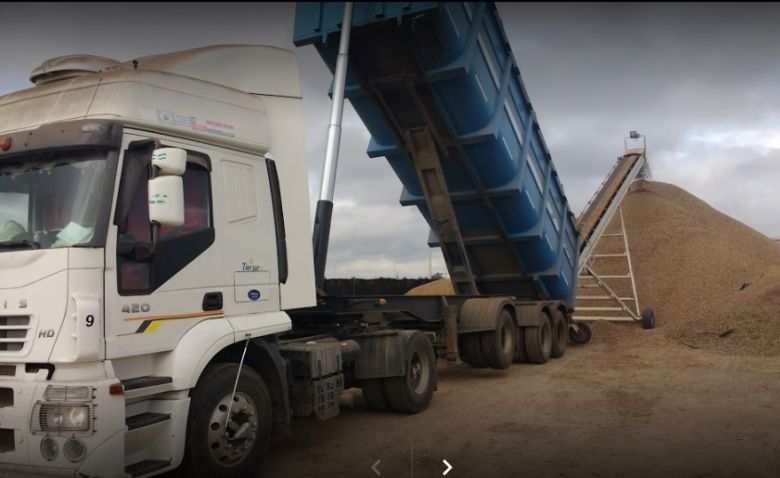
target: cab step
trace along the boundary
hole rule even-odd
[[[170,419],[171,414],[167,413],[161,413],[146,412],[131,416],[126,418],[126,424],[128,428],[128,431],[130,431],[166,421]]]
[[[143,476],[167,467],[171,464],[171,460],[148,460],[148,459],[126,466],[124,472],[133,477]]]
[[[172,377],[158,376],[144,376],[121,380],[124,390],[126,399],[151,395],[167,391],[169,391],[172,383]]]
[[[133,390],[165,384],[172,382],[172,377],[150,376],[146,376],[123,380],[121,382],[125,391]]]

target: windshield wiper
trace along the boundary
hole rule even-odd
[[[14,240],[4,241],[0,242],[0,248],[5,247],[26,247],[32,249],[37,249],[41,248],[40,242],[25,239],[23,240]]]

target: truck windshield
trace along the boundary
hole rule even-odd
[[[27,157],[10,159],[0,162],[0,252],[22,248],[56,248],[80,245],[96,245],[93,240],[97,226],[107,167],[106,154],[102,152],[91,151],[85,152],[50,153],[32,155]]]

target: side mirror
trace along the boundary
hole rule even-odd
[[[181,226],[184,222],[184,208],[183,181],[180,176],[159,176],[148,181],[148,196],[149,218],[152,223],[170,226]]]
[[[149,217],[151,224],[174,226],[181,226],[184,222],[184,210],[183,181],[181,177],[186,169],[187,151],[177,148],[160,148],[153,151],[152,158],[152,178],[148,183],[148,197]],[[153,241],[156,242],[156,233]]]
[[[158,172],[160,176],[182,176],[186,170],[187,152],[179,148],[169,148],[163,148],[155,149],[152,154],[152,165]]]

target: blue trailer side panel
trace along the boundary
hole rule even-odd
[[[410,153],[407,132],[424,127],[435,131],[449,195],[480,293],[513,295],[527,300],[546,299],[564,300],[573,309],[578,258],[577,233],[574,220],[494,5],[490,3],[355,3],[346,95],[372,135],[367,151],[370,157],[385,156],[404,186],[400,203],[416,206],[431,225],[431,215]],[[335,65],[343,3],[299,3],[296,9],[295,44],[314,44],[331,71]],[[433,233],[429,243],[437,246],[438,240]]]

